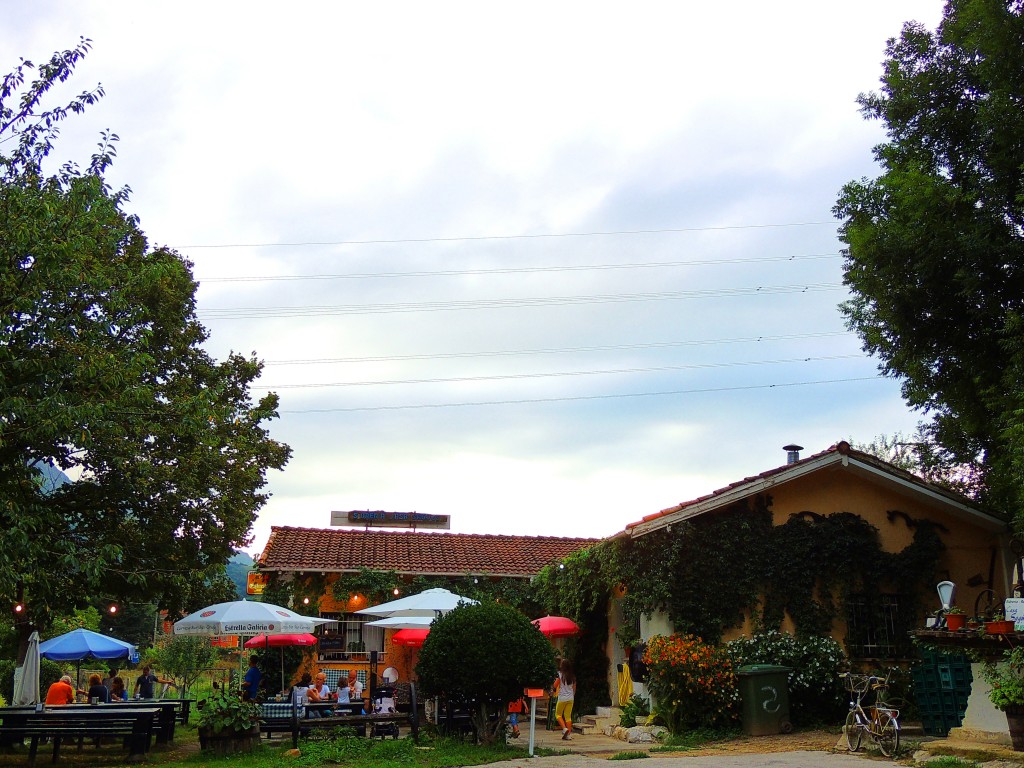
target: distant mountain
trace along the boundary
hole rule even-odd
[[[226,566],[226,574],[232,580],[236,587],[236,591],[240,599],[247,597],[247,576],[254,564],[253,558],[247,553],[237,550],[235,555],[231,557]]]

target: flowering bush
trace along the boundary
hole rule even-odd
[[[1001,710],[1024,708],[1024,647],[1019,646],[1009,651],[1005,651],[1002,662],[997,664],[987,659],[982,668],[982,675],[985,681],[990,687],[989,697],[995,707]]]
[[[693,636],[667,636],[656,635],[648,640],[644,658],[649,670],[648,687],[656,702],[656,711],[664,720],[669,731],[674,734],[701,727],[715,728],[729,725],[737,716],[738,695],[733,664],[724,648],[710,645]]]
[[[768,631],[749,637],[742,637],[727,643],[728,655],[736,667],[751,664],[775,664],[792,668],[788,681],[791,721],[805,725],[817,722],[834,722],[846,709],[846,697],[838,676],[847,666],[847,659],[839,643],[830,637],[799,637],[776,631]]]

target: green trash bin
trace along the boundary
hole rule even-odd
[[[737,674],[742,704],[742,722],[744,734],[754,736],[788,733],[793,729],[790,720],[788,694],[788,674],[792,671],[789,667],[765,664],[756,664],[739,667]]]

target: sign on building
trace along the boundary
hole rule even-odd
[[[246,592],[250,595],[262,595],[269,580],[269,575],[253,571],[250,571],[247,575]]]
[[[450,529],[450,515],[412,512],[400,512],[368,511],[331,511],[331,526],[370,528],[369,527]]]

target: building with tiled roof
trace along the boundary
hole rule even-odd
[[[322,529],[274,526],[266,546],[258,561],[260,572],[308,572],[331,573],[357,572],[361,569],[393,571],[401,575],[426,576],[460,576],[473,575],[509,578],[529,578],[537,574],[542,568],[598,541],[591,538],[469,534],[355,529]]]
[[[959,606],[972,607],[979,595],[994,593],[1001,598],[1012,594],[1014,563],[1008,544],[1010,530],[1007,521],[979,509],[972,501],[840,441],[819,453],[800,459],[800,446],[790,446],[787,464],[739,480],[702,496],[653,513],[627,525],[620,535],[636,539],[658,532],[670,535],[687,528],[677,524],[711,518],[728,510],[766,509],[774,526],[782,526],[793,518],[819,519],[838,514],[853,514],[877,529],[880,547],[887,553],[901,552],[912,543],[919,520],[935,525],[945,548],[938,568],[943,577],[957,584]],[[938,608],[935,592],[925,596],[921,604],[907,605],[896,590],[883,594],[881,613],[849,596],[833,626],[833,637],[843,643],[851,656],[862,658],[894,658],[906,639],[897,635],[901,616],[924,616]],[[664,612],[641,618],[640,635],[644,638],[676,631]],[[726,632],[726,638],[753,632],[752,617],[748,616],[744,625]],[[794,629],[787,618],[782,629]]]
[[[378,528],[332,528],[328,529],[275,526],[257,563],[260,574],[303,582],[316,575],[326,588],[317,601],[319,616],[335,620],[320,637],[315,650],[315,670],[323,670],[332,682],[345,677],[351,669],[365,681],[372,667],[371,661],[394,669],[401,679],[408,680],[415,660],[414,650],[391,643],[394,631],[368,625],[376,617],[357,612],[370,606],[364,594],[352,594],[344,604],[334,597],[331,584],[344,574],[357,574],[365,570],[396,573],[400,585],[418,577],[512,579],[522,582],[538,574],[542,569],[600,541],[594,538],[469,534],[387,530]],[[397,586],[394,593],[397,598],[403,587]]]

